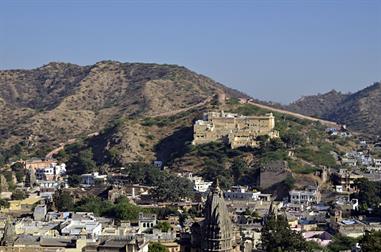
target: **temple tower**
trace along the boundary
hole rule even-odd
[[[216,180],[211,187],[211,189],[208,195],[204,211],[205,219],[201,226],[202,239],[201,246],[201,250],[205,252],[229,252],[233,251],[233,229],[231,220],[224,200],[223,193],[219,186],[218,180]]]

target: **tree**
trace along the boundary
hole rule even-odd
[[[70,211],[74,210],[74,200],[70,193],[66,192],[60,192],[56,195],[55,202],[56,206],[59,211]]]
[[[69,175],[68,178],[68,182],[69,186],[74,187],[76,187],[80,185],[81,181],[81,176],[76,174],[71,174],[73,175]]]
[[[236,183],[237,183],[245,172],[247,172],[248,168],[246,163],[241,159],[235,159],[232,164],[231,169],[235,184]]]
[[[301,233],[291,230],[288,224],[287,218],[285,216],[281,215],[276,216],[274,213],[271,213],[266,220],[262,232],[261,240],[263,249],[268,252],[276,252],[283,251],[281,252],[290,251],[312,251],[308,244],[301,234]]]
[[[366,252],[381,251],[381,231],[377,231],[371,230],[373,231],[366,231],[365,235],[363,237],[360,241],[361,250],[362,252]]]
[[[327,246],[328,251],[332,252],[336,252],[348,250],[352,250],[350,249],[357,243],[357,239],[342,235],[338,234],[333,237],[333,241]]]
[[[68,151],[72,151],[69,153],[73,153],[70,157],[67,163],[68,171],[69,174],[72,174],[81,175],[85,173],[90,173],[96,171],[97,166],[96,165],[95,161],[93,159],[93,153],[91,149],[89,148],[82,150],[81,151],[79,145],[74,145],[70,147]]]
[[[158,225],[157,223],[156,228],[160,229],[163,232],[169,232],[167,231],[171,230],[171,225],[167,222],[158,222]]]
[[[137,219],[139,214],[142,210],[141,208],[137,206],[130,203],[126,197],[121,197],[121,198],[117,200],[116,204],[111,211],[111,215],[115,217],[120,220],[135,220]]]
[[[98,197],[94,196],[92,196],[84,198],[77,203],[76,206],[75,210],[81,212],[92,212],[97,216],[103,216],[107,215],[112,208],[113,207],[112,203],[108,201],[102,200]]]
[[[35,173],[33,169],[28,169],[26,173],[25,180],[25,186],[28,187],[33,187],[35,185],[36,181],[36,177]]]
[[[19,183],[24,181],[24,178],[26,174],[26,171],[23,164],[19,162],[15,163],[11,166],[12,171],[14,172],[16,176],[17,182],[19,182]]]
[[[364,178],[356,181],[355,184],[359,191],[359,192],[354,195],[354,198],[356,198],[359,200],[360,210],[367,214],[368,207],[369,208],[373,208],[374,212],[376,212],[379,210],[379,206],[381,203],[381,184],[380,182],[368,181],[368,180]]]
[[[289,130],[291,131],[288,131],[284,134],[281,137],[282,141],[286,144],[288,148],[294,148],[298,145],[302,144],[303,142],[303,138],[299,133],[294,130]]]
[[[11,171],[4,171],[6,172],[2,172],[2,174],[6,180],[6,181],[8,185],[8,189],[9,191],[13,191],[15,188],[16,187],[14,183],[13,175]]]
[[[9,206],[9,202],[8,201],[4,199],[0,199],[0,209],[3,207],[8,208]]]
[[[193,194],[193,187],[192,183],[188,179],[179,177],[171,174],[165,173],[158,181],[156,187],[153,191],[153,194],[156,199],[160,201],[178,201],[184,198],[190,198]]]
[[[156,242],[149,244],[149,246],[148,251],[151,252],[168,252],[169,250],[163,245],[157,242]]]
[[[26,198],[27,196],[25,192],[21,190],[15,190],[12,194],[12,199],[15,200],[21,200]]]
[[[82,151],[79,153],[79,164],[81,167],[84,173],[90,173],[95,171],[96,169],[96,164],[94,160],[93,159],[93,153],[91,149],[87,149]]]

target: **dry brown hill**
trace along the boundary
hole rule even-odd
[[[381,82],[377,82],[372,85],[353,94],[344,94],[334,91],[322,95],[310,96],[305,97],[287,106],[286,109],[307,115],[318,116],[322,118],[338,122],[338,123],[345,124],[352,129],[360,132],[381,135],[381,130],[379,126],[381,123]]]
[[[169,115],[205,104],[218,94],[224,93],[228,96],[241,97],[246,95],[222,85],[205,76],[197,74],[181,66],[137,63],[123,63],[112,61],[103,61],[90,66],[81,66],[63,63],[50,63],[39,68],[28,70],[10,70],[0,71],[0,148],[6,149],[18,143],[30,146],[55,146],[72,138],[77,138],[103,129],[118,118],[132,118],[136,119],[161,115]],[[130,121],[126,126],[130,135],[139,136],[140,128]]]

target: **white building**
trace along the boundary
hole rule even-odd
[[[204,181],[202,177],[197,176],[193,176],[193,174],[192,173],[188,173],[184,176],[188,179],[194,183],[194,189],[195,191],[203,193],[208,191],[210,186],[214,183],[213,182],[205,181]]]
[[[90,174],[82,174],[81,177],[81,186],[85,186],[85,187],[89,186],[93,186],[94,185],[98,182],[100,183],[104,183],[107,179],[107,175],[99,175],[99,173],[98,172],[94,172]]]
[[[139,217],[138,221],[139,227],[139,233],[141,233],[149,229],[150,229],[154,228],[157,224],[157,218],[156,214],[149,214],[139,213]]]
[[[55,180],[61,177],[66,174],[66,166],[64,163],[60,164],[53,162],[48,167],[38,168],[35,171],[36,176],[37,180]]]
[[[289,192],[290,198],[290,203],[293,204],[304,204],[308,205],[312,204],[316,204],[320,202],[321,197],[317,187],[312,186],[308,186],[305,190],[292,190]]]
[[[374,165],[375,167],[380,168],[381,168],[381,159],[373,159]]]
[[[224,192],[224,195],[225,199],[230,200],[239,200],[252,201],[256,201],[260,199],[261,192],[247,191],[248,188],[243,186],[233,186],[231,190]]]
[[[85,219],[77,220],[69,219],[62,223],[62,226],[65,226],[61,230],[62,235],[69,236],[85,236],[90,239],[95,239],[101,234],[102,230],[102,224],[97,221],[94,219]]]

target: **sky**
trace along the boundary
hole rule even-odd
[[[297,1],[216,1],[182,1],[168,0],[164,1],[68,0],[64,1],[52,0],[0,0],[0,69],[29,69],[38,67],[53,61],[68,62],[83,65],[90,65],[102,60],[115,60],[123,62],[150,62],[182,65],[194,71],[208,76],[225,85],[245,92],[258,99],[287,103],[302,96],[326,92],[334,89],[344,92],[355,92],[381,79],[381,1],[315,1],[311,0]]]

